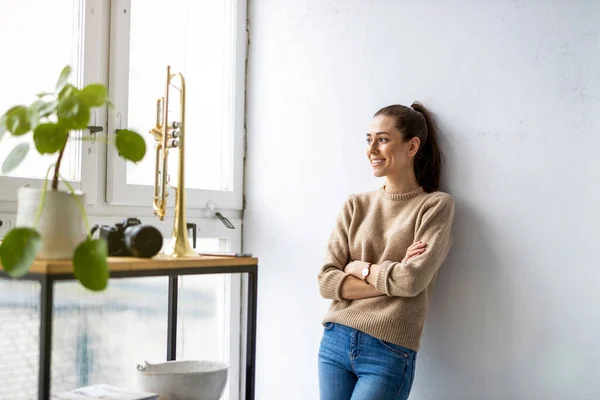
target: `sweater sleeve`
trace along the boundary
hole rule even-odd
[[[318,281],[321,296],[326,299],[343,300],[341,297],[341,289],[344,279],[349,275],[344,272],[345,267],[349,261],[349,253],[348,233],[353,213],[353,207],[352,196],[345,203],[343,209],[338,215],[335,226],[330,236],[328,243],[324,262],[318,275]]]
[[[446,257],[452,244],[452,228],[455,210],[453,198],[449,195],[444,194],[433,197],[427,201],[421,210],[420,222],[416,229],[414,242],[421,241],[428,244],[425,252],[412,258],[407,262],[399,262],[387,261],[382,262],[375,283],[376,288],[381,292],[393,297],[414,297],[427,288]]]

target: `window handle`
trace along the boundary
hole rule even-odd
[[[101,126],[88,126],[87,128],[90,132],[90,134],[95,134],[103,131],[103,127]]]
[[[229,229],[235,229],[234,225],[225,217],[218,211],[216,209],[216,205],[214,201],[210,200],[209,200],[207,204],[207,207],[211,212],[214,215]]]
[[[91,125],[93,126],[88,126],[87,129],[92,137],[93,137],[91,143],[94,144],[96,140],[96,134],[103,131],[103,127],[101,126]]]

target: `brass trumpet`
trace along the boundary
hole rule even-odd
[[[153,202],[154,214],[161,220],[165,218],[168,194],[167,189],[168,183],[168,155],[170,149],[179,149],[179,165],[177,185],[174,189],[176,194],[174,227],[171,239],[159,256],[163,256],[175,258],[186,257],[200,257],[190,245],[187,232],[185,184],[185,130],[186,126],[185,119],[185,98],[186,94],[185,87],[185,79],[181,73],[171,73],[171,67],[167,65],[167,76],[164,96],[157,100],[156,125],[150,131],[156,142],[156,167]],[[169,121],[169,95],[171,87],[180,91],[179,102],[180,109],[178,121]],[[180,87],[173,84],[175,78],[179,78]]]

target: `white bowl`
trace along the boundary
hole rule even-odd
[[[147,362],[137,366],[137,383],[140,390],[157,393],[160,400],[219,400],[227,382],[229,365],[221,362],[207,361],[169,361],[163,363],[151,364]]]

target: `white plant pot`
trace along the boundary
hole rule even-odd
[[[81,192],[76,191],[75,195],[62,191],[54,191],[47,189],[44,204],[36,229],[42,237],[42,248],[38,255],[38,259],[71,259],[75,249],[86,237],[85,223],[74,196],[85,206],[85,195]],[[18,208],[16,222],[16,227],[34,227],[36,217],[41,198],[42,189],[27,188],[23,187],[18,190]]]

